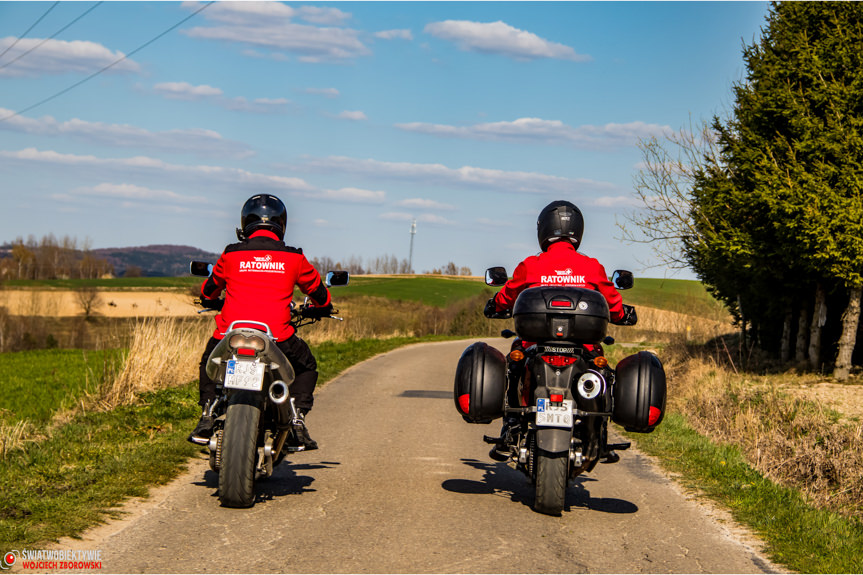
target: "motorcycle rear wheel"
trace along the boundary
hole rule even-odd
[[[222,507],[243,508],[251,507],[255,501],[254,484],[257,449],[256,448],[260,415],[260,408],[250,402],[235,401],[228,405],[222,442],[222,457],[219,475],[219,499]]]
[[[536,457],[537,470],[536,475],[536,484],[534,510],[540,513],[559,516],[564,508],[567,480],[567,466],[569,458],[566,452],[558,454],[539,450]]]

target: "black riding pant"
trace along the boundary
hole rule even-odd
[[[295,373],[295,379],[289,386],[291,395],[295,400],[295,406],[305,411],[311,410],[314,400],[313,395],[318,377],[316,361],[309,347],[305,341],[295,335],[285,340],[277,342],[277,345],[291,363]],[[216,398],[216,383],[209,378],[206,372],[206,367],[209,356],[221,340],[211,337],[206,346],[200,362],[199,373],[199,403],[202,407]]]

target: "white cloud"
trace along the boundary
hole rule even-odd
[[[165,82],[154,85],[154,90],[159,93],[170,99],[189,100],[200,100],[204,98],[222,96],[222,90],[208,85],[204,85],[194,86],[186,82]]]
[[[393,29],[391,30],[386,30],[377,32],[373,35],[377,38],[387,40],[397,39],[408,40],[413,40],[413,35],[410,29]]]
[[[337,26],[342,25],[351,18],[351,14],[347,13],[335,8],[327,8],[308,6],[297,7],[297,16],[306,21],[315,24]]]
[[[379,215],[379,218],[388,221],[409,222],[416,218],[418,222],[435,225],[443,225],[448,226],[456,223],[443,217],[432,214],[422,214],[418,216],[403,212],[387,212]]]
[[[32,147],[15,152],[0,151],[0,165],[22,165],[26,167],[38,166],[45,169],[63,169],[68,172],[86,176],[98,173],[100,179],[123,179],[148,177],[163,180],[174,185],[184,183],[186,187],[194,187],[205,191],[222,190],[233,193],[238,189],[255,189],[262,192],[296,194],[314,191],[314,187],[299,178],[276,176],[251,172],[241,169],[218,166],[171,164],[155,158],[140,156],[125,158],[101,158],[91,155],[64,154],[53,151],[41,151]]]
[[[635,196],[632,195],[628,196],[603,196],[594,198],[590,203],[592,206],[603,208],[639,207],[643,207],[643,202]]]
[[[119,51],[113,51],[100,44],[87,41],[71,41],[32,39],[20,39],[7,53],[0,64],[12,62],[4,67],[0,68],[0,76],[37,76],[49,74],[86,73],[93,73],[123,58],[125,54]],[[115,65],[106,72],[138,72],[141,68],[136,62],[127,59]],[[11,36],[0,39],[0,53],[16,41],[16,37]],[[29,54],[13,62],[18,56],[32,49]],[[39,44],[38,50],[34,49]]]
[[[0,122],[0,130],[4,129],[32,134],[55,136],[67,136],[103,146],[147,149],[170,153],[190,153],[205,156],[245,158],[254,153],[247,145],[225,139],[216,131],[201,129],[170,130],[161,132],[153,132],[134,126],[122,124],[111,124],[73,119],[61,123],[48,115],[38,119],[17,116],[5,122]],[[0,108],[0,118],[12,111]]]
[[[667,134],[672,131],[670,127],[638,121],[623,124],[611,123],[600,126],[587,125],[576,127],[569,126],[558,120],[545,120],[538,118],[522,118],[509,122],[498,122],[477,124],[469,126],[457,126],[416,122],[412,123],[396,124],[397,129],[442,137],[491,141],[530,142],[552,145],[567,145],[583,148],[594,148],[628,146],[635,146],[640,139]]]
[[[363,111],[347,111],[347,110],[338,114],[337,118],[350,120],[355,121],[360,121],[368,119],[366,115]]]
[[[313,224],[318,227],[325,227],[329,225],[329,224],[328,220],[322,219],[315,219],[314,221],[313,219]]]
[[[230,110],[257,113],[265,114],[272,113],[283,113],[290,104],[290,100],[283,98],[277,98],[273,99],[267,98],[257,98],[251,101],[243,97],[238,97],[221,100],[219,104]]]
[[[155,200],[176,203],[198,203],[207,200],[202,196],[185,196],[169,190],[157,190],[132,184],[119,184],[103,183],[92,187],[79,188],[73,191],[73,194],[77,194],[127,200],[151,201]]]
[[[428,199],[414,198],[399,201],[394,205],[404,207],[427,210],[425,209],[445,210],[450,211],[456,208],[452,205],[443,203]]]
[[[305,7],[295,9],[285,4],[273,2],[217,2],[200,14],[205,19],[219,24],[208,26],[199,26],[184,31],[189,37],[239,43],[296,55],[300,61],[311,62],[334,61],[344,61],[370,54],[369,50],[359,38],[360,33],[356,30],[336,26],[350,16],[336,9]],[[296,17],[310,22],[330,24],[324,27],[296,23],[291,20]],[[183,3],[188,6],[197,6],[197,3]]]
[[[588,56],[579,54],[571,47],[546,40],[532,33],[515,28],[501,21],[488,23],[467,21],[449,20],[427,24],[424,31],[438,38],[454,42],[461,50],[503,55],[521,60],[531,60],[541,58],[546,58],[576,61],[588,61],[592,59]]]
[[[324,96],[330,98],[337,98],[340,94],[339,90],[332,88],[326,88],[320,89],[312,88],[308,88],[303,91],[308,94],[319,95]]]
[[[385,201],[386,195],[385,191],[374,191],[348,187],[335,190],[321,190],[306,194],[304,196],[311,199],[352,203],[380,204]]]
[[[450,168],[441,164],[421,164],[401,162],[385,162],[372,159],[358,159],[346,157],[329,157],[325,158],[307,158],[303,164],[302,168],[329,173],[339,172],[377,179],[385,178],[411,182],[420,185],[437,185],[461,190],[468,188],[515,193],[564,194],[570,196],[574,194],[616,189],[616,186],[610,183],[578,178],[574,179],[531,172],[509,171],[465,166],[458,168]]]

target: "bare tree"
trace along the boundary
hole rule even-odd
[[[83,312],[85,320],[89,321],[96,312],[97,309],[102,306],[103,302],[98,289],[93,286],[83,286],[76,289],[76,299]]]

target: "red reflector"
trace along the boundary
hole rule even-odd
[[[572,302],[568,300],[553,300],[549,303],[552,307],[571,308],[572,306]]]
[[[661,411],[658,407],[650,406],[649,411],[648,425],[651,426],[655,425],[659,420],[661,416]]]
[[[244,348],[239,348],[235,351],[240,355],[249,356],[255,356],[256,353],[254,349]]]
[[[559,394],[551,394],[550,397],[550,401],[553,402],[562,402],[563,400],[563,395]]]
[[[556,355],[542,355],[541,357],[546,363],[555,367],[563,367],[571,365],[577,361],[577,358],[575,357]]]
[[[461,409],[464,414],[469,414],[470,410],[470,398],[469,394],[464,394],[458,397],[458,402]]]

